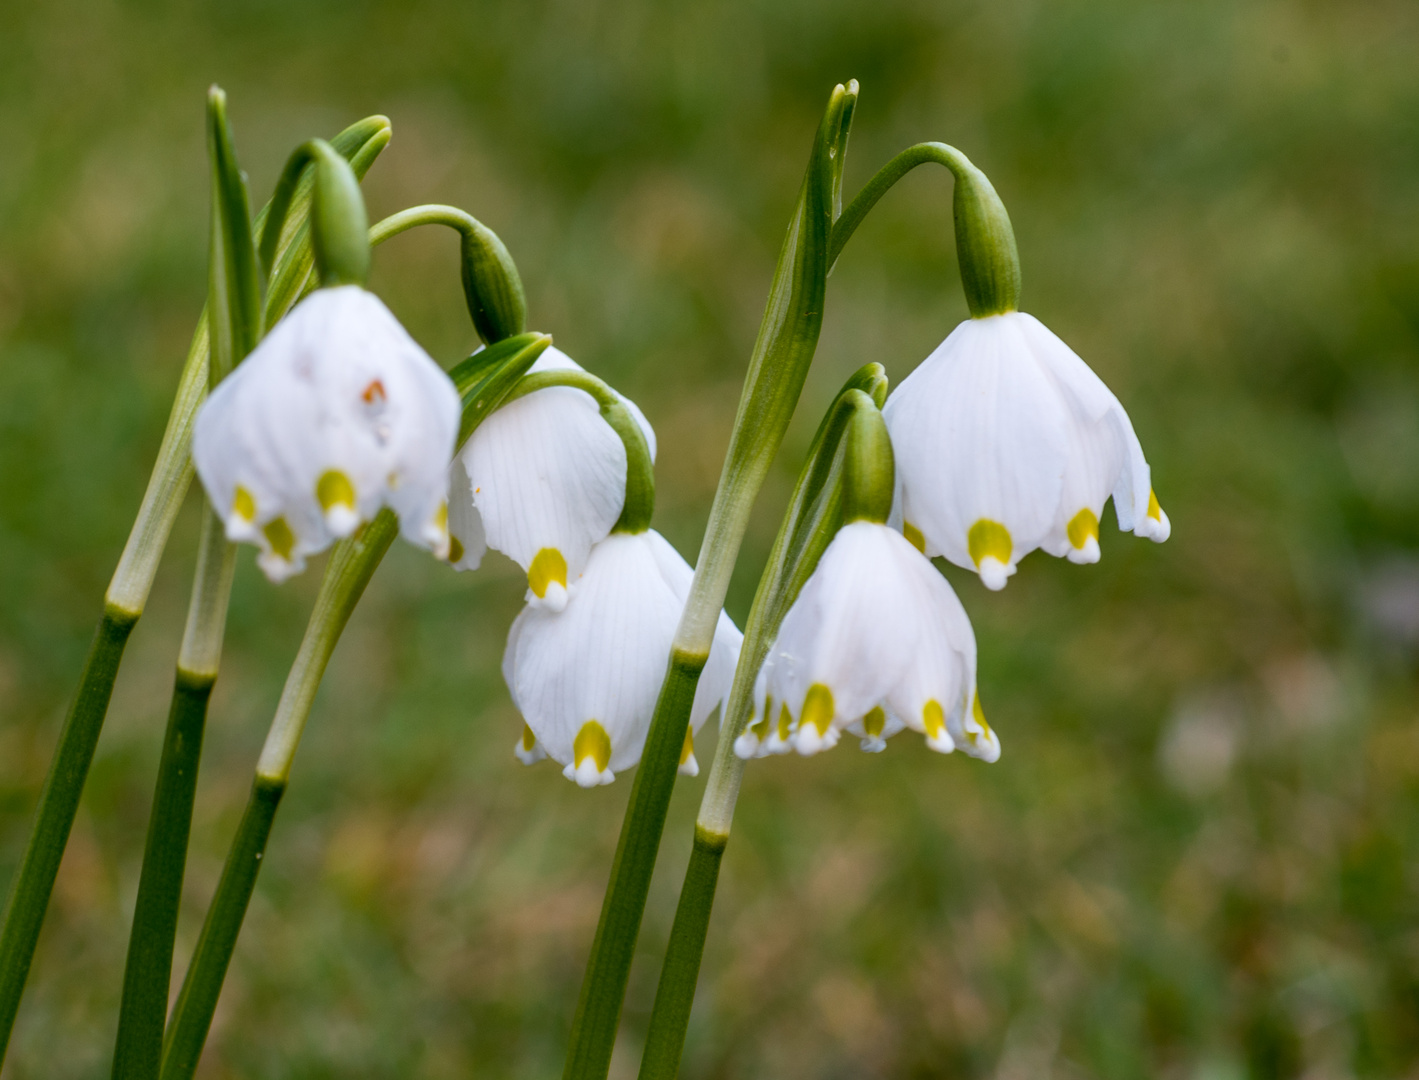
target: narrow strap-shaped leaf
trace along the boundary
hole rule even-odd
[[[226,94],[214,85],[208,95],[208,143],[211,171],[211,213],[208,292],[209,329],[211,337],[210,385],[215,386],[254,348],[260,331],[261,286],[257,267],[246,181],[238,165],[226,109]]]

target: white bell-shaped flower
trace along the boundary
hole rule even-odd
[[[686,561],[655,530],[637,534],[613,533],[592,548],[578,587],[560,613],[530,601],[512,625],[503,663],[503,675],[526,725],[515,752],[526,763],[547,755],[564,766],[564,774],[584,788],[612,782],[616,773],[639,762],[666,669],[676,628],[688,596],[693,573]],[[698,768],[693,753],[693,734],[728,694],[743,637],[728,617],[721,613],[713,645],[698,685],[681,758],[681,772],[694,775]]]
[[[883,411],[896,455],[899,513],[906,535],[929,556],[942,555],[956,565],[976,570],[988,588],[1002,589],[1020,559],[1037,547],[1080,564],[1099,559],[1098,533],[1104,502],[1112,495],[1120,528],[1162,543],[1171,527],[1153,492],[1148,465],[1129,418],[1116,397],[1082,359],[1033,316],[1014,312],[965,321],[893,392]]]
[[[755,718],[734,749],[743,759],[795,749],[806,756],[836,745],[843,730],[858,736],[865,751],[881,751],[887,738],[906,727],[923,734],[929,747],[945,754],[957,748],[986,761],[995,761],[1001,752],[998,739],[983,717],[976,686],[976,644],[969,619],[948,582],[901,534],[883,524],[860,519],[840,528],[784,619],[756,687]]]
[[[210,396],[197,415],[191,453],[211,503],[224,520],[227,538],[260,546],[259,566],[277,583],[302,570],[306,557],[349,535],[386,505],[398,515],[404,538],[447,557],[447,478],[462,407],[453,382],[410,336],[377,297],[356,285],[317,290],[290,312]]]
[[[475,569],[484,544],[511,557],[529,574],[529,600],[559,612],[584,569],[592,546],[606,537],[621,515],[626,491],[627,457],[623,441],[601,415],[596,401],[585,391],[569,387],[550,387],[533,392],[500,408],[480,424],[462,449],[451,485],[451,515],[456,569]],[[529,372],[583,369],[554,346],[541,355]],[[656,448],[654,432],[636,405],[618,394],[644,433],[653,462]]]

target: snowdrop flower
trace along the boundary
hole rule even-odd
[[[1035,318],[1018,310],[964,321],[892,394],[883,410],[897,459],[898,510],[907,536],[929,556],[942,555],[956,565],[976,570],[987,588],[1002,589],[1022,558],[1037,547],[1080,564],[1099,560],[1098,528],[1105,501],[1112,495],[1120,529],[1160,542],[1167,540],[1171,525],[1152,490],[1149,467],[1123,405],[1083,360]]]
[[[529,601],[560,612],[585,569],[592,547],[608,535],[622,513],[627,479],[627,453],[622,439],[601,415],[597,402],[584,390],[551,386],[512,400],[483,421],[466,443],[452,469],[450,516],[455,543],[451,560],[457,569],[476,569],[486,545],[509,556],[528,573]],[[547,348],[528,373],[560,370],[581,371],[580,366],[554,347]],[[642,413],[633,403],[617,394],[643,431],[653,463],[656,437]]]
[[[652,530],[634,534],[615,532],[591,548],[578,588],[560,613],[530,601],[512,625],[502,670],[514,702],[525,720],[525,731],[515,750],[527,764],[547,755],[564,766],[564,775],[584,788],[612,782],[618,772],[639,762],[675,633],[694,575],[688,564],[660,534]],[[721,612],[712,649],[696,690],[681,760],[681,772],[694,776],[699,769],[693,754],[693,734],[728,694],[743,637],[732,622]]]
[[[199,476],[232,541],[253,542],[261,548],[258,564],[277,583],[302,570],[306,557],[351,534],[386,505],[398,515],[404,538],[447,557],[447,472],[461,413],[460,397],[448,376],[416,343],[377,297],[355,284],[317,290],[295,308],[211,394],[196,418],[192,453]]]
[[[969,619],[946,579],[898,532],[874,520],[855,520],[838,531],[784,619],[756,687],[755,721],[735,743],[736,754],[743,759],[795,749],[806,756],[835,746],[844,731],[859,737],[862,750],[878,752],[892,735],[907,727],[924,735],[929,748],[946,754],[957,748],[991,763],[1000,756],[1000,744],[981,711],[976,685],[976,645]]]

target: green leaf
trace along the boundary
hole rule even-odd
[[[215,386],[254,348],[260,331],[261,287],[252,235],[251,219],[246,180],[238,165],[227,115],[225,93],[215,85],[209,89],[207,130],[212,192],[208,293],[209,329],[211,336],[210,386]]]

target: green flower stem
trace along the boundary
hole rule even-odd
[[[383,220],[371,228],[370,243],[374,245],[415,226],[440,225],[455,229],[461,236],[461,274],[468,310],[480,337],[489,344],[523,333],[526,320],[526,300],[520,276],[506,247],[495,233],[463,210],[451,206],[432,204],[406,209]]]
[[[647,531],[653,514],[655,495],[653,464],[644,432],[619,395],[600,379],[588,372],[572,369],[557,369],[524,375],[508,396],[505,403],[542,389],[564,387],[582,390],[593,397],[602,416],[622,440],[627,455],[627,474],[623,511],[613,527],[612,532],[635,534]]]
[[[126,963],[112,1075],[115,1080],[156,1080],[159,1074],[174,944],[208,702],[217,675],[235,564],[235,546],[226,541],[221,522],[204,502],[204,517],[196,573],[155,790]]]
[[[710,514],[688,601],[676,632],[667,677],[656,706],[618,844],[572,1028],[563,1080],[603,1080],[607,1076],[623,999],[699,673],[707,658],[752,505],[781,443],[803,387],[821,329],[835,186],[839,181],[846,133],[857,91],[856,82],[835,87],[814,142],[801,192],[779,257],[764,316],[751,357],[723,471]]]
[[[641,1080],[674,1080],[684,1043],[723,852],[728,843],[732,818],[746,763],[735,754],[734,745],[752,716],[754,684],[784,617],[843,520],[845,437],[861,413],[876,414],[887,395],[887,381],[881,364],[870,363],[849,378],[818,429],[778,533],[746,623],[745,636],[696,826],[691,860],[682,889],[646,1037],[640,1073]]]
[[[571,1032],[571,1047],[564,1071],[564,1077],[606,1077],[639,930],[699,675],[708,657],[708,650],[695,654],[673,651],[632,789],[591,954]],[[680,718],[677,723],[655,722],[664,717]]]
[[[678,904],[656,994],[655,1005],[638,1075],[643,1080],[658,1078],[673,1080],[677,1075],[704,948],[720,867],[728,836],[709,832],[697,826],[690,860]]]
[[[195,1072],[254,886],[278,805],[288,781],[292,761],[322,677],[346,623],[398,531],[397,517],[385,508],[356,536],[339,544],[331,555],[308,626],[287,680],[258,765],[250,797],[170,1021],[162,1051],[161,1080],[188,1080]]]
[[[7,1047],[52,888],[67,843],[127,639],[138,618],[131,611],[106,606],[87,656],[76,695],[71,704],[41,796],[34,825],[6,905],[0,936],[0,1062]]]
[[[162,1047],[161,1078],[191,1077],[196,1069],[235,944],[254,886],[275,815],[286,785],[257,776],[224,869]]]
[[[920,164],[937,163],[949,169],[954,177],[953,216],[960,274],[972,317],[981,317],[1017,310],[1021,284],[1020,266],[1014,234],[1006,209],[987,177],[960,151],[944,143],[926,142],[907,148],[884,165],[842,213],[834,225],[829,252],[830,267],[854,231],[880,198],[900,179]]]

